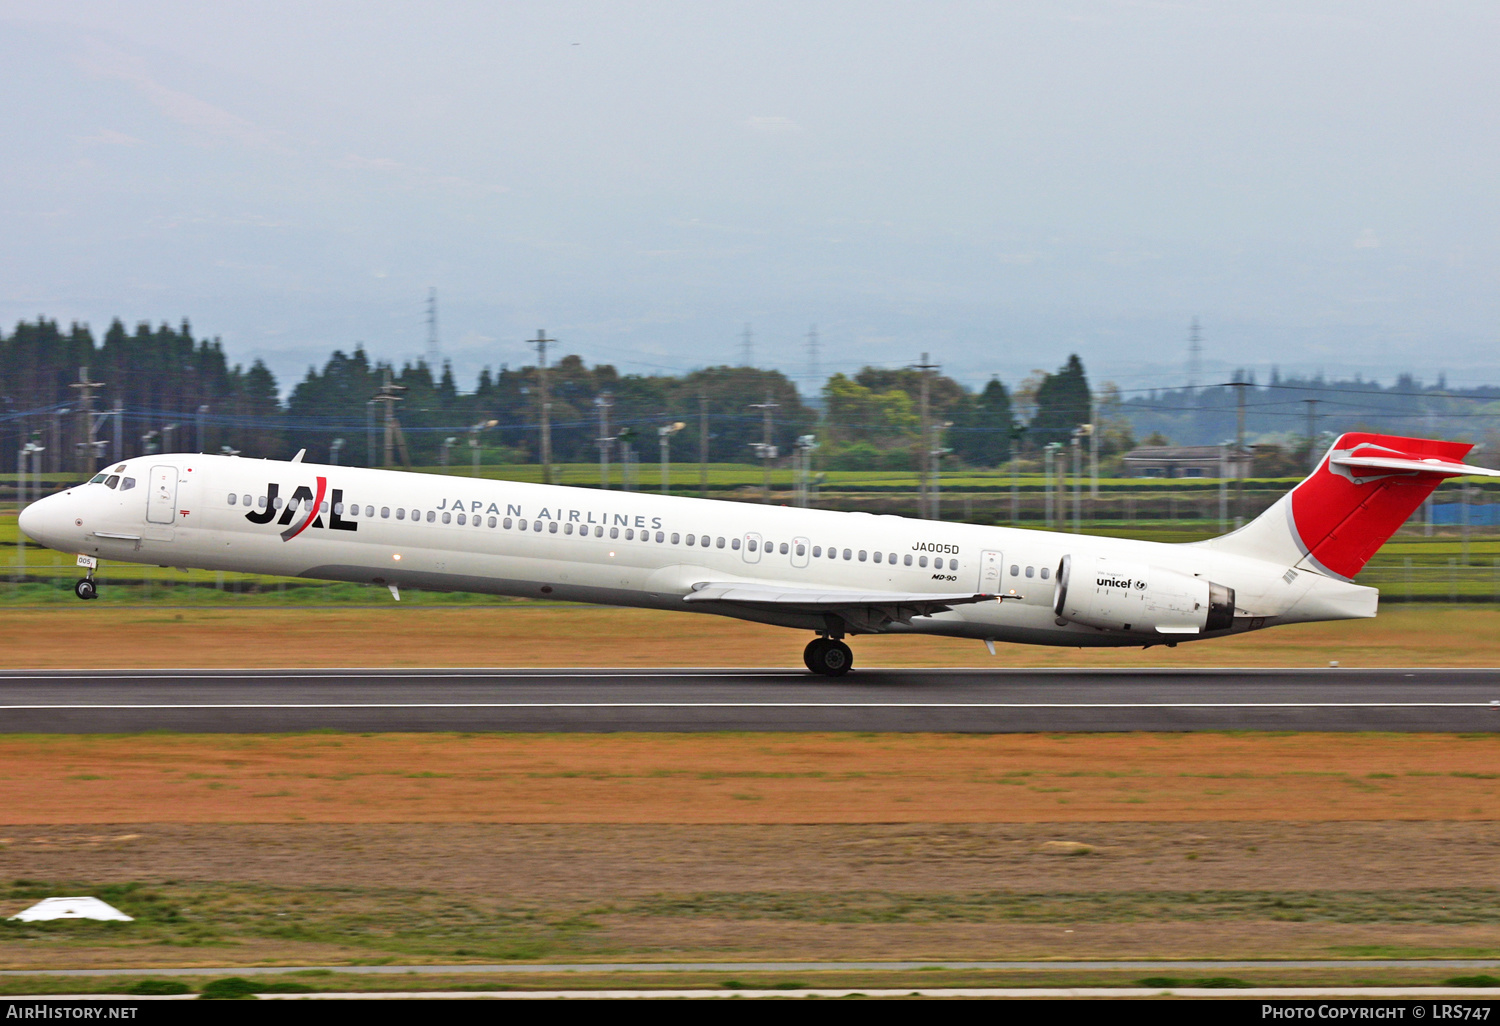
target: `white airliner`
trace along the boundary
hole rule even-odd
[[[1338,439],[1312,475],[1239,531],[1203,542],[1170,544],[852,513],[300,463],[184,453],[137,457],[23,510],[19,526],[40,544],[77,555],[88,575],[75,586],[79,598],[95,598],[100,559],[386,585],[397,600],[402,586],[712,613],[813,632],[804,657],[809,670],[836,677],[852,668],[848,635],[901,632],[1012,642],[1065,646],[1149,646],[1230,635],[1280,624],[1375,616],[1378,592],[1351,580],[1444,477],[1500,474],[1460,463],[1470,444],[1352,432]]]

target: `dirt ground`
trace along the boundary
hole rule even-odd
[[[282,963],[495,961],[507,958],[604,961],[1006,958],[1266,958],[1491,954],[1500,949],[1500,918],[1494,911],[1493,857],[1500,831],[1494,823],[1366,823],[1023,824],[808,826],[249,825],[112,824],[106,831],[48,827],[0,849],[0,876],[87,883],[150,881],[190,919],[234,925],[168,944],[135,942],[122,930],[107,943],[70,942],[56,930],[9,937],[0,946],[0,963],[10,968]],[[529,945],[496,955],[483,947],[487,935],[534,933]],[[216,895],[213,882],[231,879],[242,885],[234,893]],[[7,916],[29,902],[0,901]]]
[[[0,736],[0,824],[209,823],[655,823],[666,824],[1194,822],[1203,821],[1493,820],[1500,812],[1500,734],[1467,735],[1247,734],[1021,735],[841,734],[513,734]]]
[[[0,668],[551,666],[682,666],[727,667],[800,666],[805,633],[704,615],[564,605],[266,609],[104,608],[80,603],[45,609],[0,609]],[[1283,627],[1234,638],[1148,649],[1092,650],[1000,645],[994,658],[977,642],[924,637],[878,636],[853,639],[857,667],[1004,666],[1323,666],[1335,659],[1345,666],[1500,666],[1500,610],[1470,607],[1393,606],[1376,619]]]

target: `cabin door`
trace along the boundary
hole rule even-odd
[[[1002,590],[1004,566],[1003,553],[987,549],[980,554],[980,569],[977,587],[978,592],[986,594],[1000,594]]]
[[[147,521],[156,524],[171,524],[175,522],[177,508],[178,473],[176,467],[159,465],[151,467],[148,495]]]

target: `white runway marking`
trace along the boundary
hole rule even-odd
[[[1009,710],[1039,709],[1054,710],[1081,709],[1228,709],[1323,708],[1346,709],[1387,708],[1492,708],[1489,702],[1209,702],[1115,703],[996,703],[974,702],[925,703],[887,702],[666,702],[654,701],[546,702],[348,703],[194,703],[88,704],[0,704],[0,711],[133,710],[182,710],[395,709],[713,709],[986,709]]]

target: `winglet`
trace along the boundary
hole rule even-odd
[[[306,453],[306,449],[302,447],[289,462],[294,463],[301,463]]]

